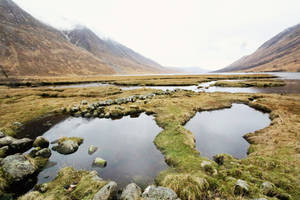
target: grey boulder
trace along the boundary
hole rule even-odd
[[[69,154],[73,153],[77,151],[79,147],[79,144],[76,142],[72,140],[66,140],[62,142],[59,142],[57,146],[55,146],[52,148],[53,150],[58,152],[62,154]]]
[[[235,185],[234,190],[234,194],[237,195],[245,195],[249,193],[249,186],[247,182],[243,180],[239,179],[238,179]]]
[[[33,141],[31,139],[27,138],[22,138],[24,139],[14,139],[12,143],[11,142],[10,147],[14,150],[12,151],[19,152],[23,152],[29,150],[32,146]]]
[[[140,197],[142,192],[140,187],[135,184],[136,183],[132,183],[128,185],[127,185],[125,189],[123,191],[121,195],[121,200],[138,200]]]
[[[93,199],[94,200],[110,200],[114,199],[115,196],[117,191],[117,183],[112,181],[110,182],[106,185],[101,188],[95,195]]]
[[[37,167],[30,162],[24,155],[15,154],[15,155],[8,156],[2,160],[2,168],[7,178],[13,182],[19,182],[24,180],[31,176],[36,172],[37,168]]]
[[[178,198],[176,193],[171,189],[164,187],[156,187],[153,185],[149,186],[148,186],[143,193],[142,196],[145,200],[155,200],[159,199],[168,200],[177,200]]]

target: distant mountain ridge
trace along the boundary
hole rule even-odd
[[[250,72],[287,71],[300,71],[300,23],[294,26],[289,28],[278,34],[266,42],[261,46],[251,55],[245,56],[226,67],[217,72],[222,72],[241,71]]]
[[[86,75],[92,75],[115,74],[122,73],[126,74],[135,73],[160,73],[166,71],[160,65],[142,56],[138,57],[138,54],[129,49],[125,51],[126,47],[119,44],[119,48],[126,52],[122,56],[117,50],[112,48],[112,44],[105,42],[101,43],[102,47],[102,52],[98,54],[83,45],[75,45],[64,37],[66,33],[44,24],[23,10],[11,0],[0,0],[0,77],[23,76],[63,76]],[[130,55],[135,56],[135,61],[130,59]]]
[[[80,27],[73,30],[65,31],[64,33],[71,43],[88,51],[97,57],[102,59],[105,63],[113,68],[117,73],[121,73],[132,72],[134,73],[147,72],[151,73],[156,72],[165,72],[166,70],[161,66],[157,63],[143,56],[123,45],[115,41],[108,39],[103,39],[86,27]]]

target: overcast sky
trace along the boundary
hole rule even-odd
[[[77,24],[85,25],[103,36],[109,37],[156,61],[165,66],[197,66],[208,69],[216,69],[224,67],[243,56],[252,53],[264,42],[283,30],[300,22],[300,0],[181,0],[65,0],[13,0],[20,6],[35,17],[59,29],[69,28]]]

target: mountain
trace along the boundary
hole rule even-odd
[[[207,73],[211,71],[204,69],[200,67],[196,67],[196,66],[194,67],[166,67],[170,70],[168,71],[172,71],[174,73],[181,73],[196,74]]]
[[[112,67],[116,72],[121,74],[128,73],[144,73],[146,72],[151,73],[162,72],[166,72],[166,69],[165,69],[157,63],[141,55],[121,44],[115,41],[108,39],[103,39],[99,37],[93,32],[89,29],[85,27],[79,27],[75,29],[70,31],[64,31],[66,37],[71,43],[88,51],[97,57],[103,60],[107,65]]]
[[[227,67],[217,71],[219,72],[241,71],[250,72],[261,72],[274,71],[272,72],[281,71],[300,71],[300,24],[298,24],[285,30],[277,35],[266,42],[261,46],[251,55],[245,56],[238,60],[233,63]]]
[[[0,77],[23,76],[62,76],[85,75],[115,74],[118,73],[136,73],[162,72],[163,70],[159,65],[143,57],[122,45],[111,41],[97,44],[97,48],[102,51],[98,53],[90,48],[84,48],[84,45],[81,46],[79,42],[75,45],[69,41],[74,41],[75,36],[71,32],[67,34],[71,40],[66,39],[66,33],[44,24],[23,10],[11,0],[0,0]],[[130,66],[130,62],[135,63]],[[113,48],[114,43],[117,47]],[[126,64],[123,68],[122,63]],[[86,44],[83,40],[82,44]],[[125,54],[121,54],[122,50]],[[131,61],[128,57],[132,57]],[[119,51],[116,49],[122,49]]]

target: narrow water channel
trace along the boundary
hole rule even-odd
[[[94,170],[98,171],[100,177],[104,179],[117,181],[119,187],[122,187],[129,183],[134,182],[143,187],[148,184],[152,184],[154,179],[159,172],[167,167],[164,161],[163,155],[157,150],[153,142],[156,136],[162,129],[158,127],[152,117],[142,114],[137,118],[125,117],[119,120],[103,119],[96,118],[92,119],[76,118],[70,117],[59,123],[46,132],[43,136],[51,142],[63,136],[70,137],[80,137],[84,138],[84,142],[75,153],[68,155],[63,155],[53,151],[47,167],[38,175],[38,183],[48,182],[54,178],[61,167],[71,166],[76,169],[90,170]],[[95,167],[91,164],[96,157],[101,157],[107,161],[107,166],[104,168]],[[91,145],[98,147],[98,151],[91,155],[88,154],[88,147]]]
[[[185,128],[191,131],[195,135],[196,143],[196,147],[199,151],[201,155],[212,159],[214,155],[221,153],[226,153],[231,155],[237,158],[243,158],[247,156],[247,152],[249,144],[243,137],[246,133],[253,132],[260,129],[267,127],[270,123],[269,115],[258,111],[246,105],[242,104],[233,104],[231,108],[219,110],[211,111],[200,112],[195,115],[185,126]]]

